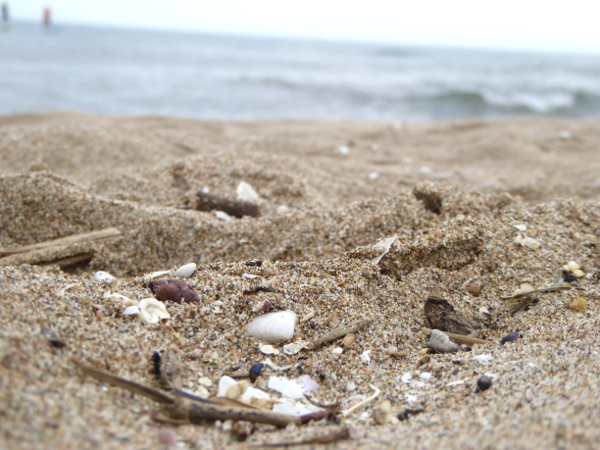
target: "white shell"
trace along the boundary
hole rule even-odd
[[[138,306],[136,305],[132,305],[125,308],[125,309],[122,313],[122,315],[126,316],[139,314],[140,310]]]
[[[475,362],[476,361],[483,363],[488,362],[492,360],[492,356],[490,355],[478,355],[472,358]]]
[[[307,341],[300,340],[298,341],[284,345],[283,348],[284,353],[288,355],[294,355],[298,353],[304,348],[306,347],[308,343]]]
[[[402,380],[405,383],[410,383],[410,382],[412,378],[412,374],[408,372],[404,374],[403,373]]]
[[[294,331],[297,319],[296,314],[290,310],[285,310],[261,315],[257,317],[245,327],[249,335],[263,341],[270,343],[276,343],[292,339],[294,335]]]
[[[427,343],[427,346],[441,353],[445,353],[456,352],[460,349],[459,345],[451,341],[449,337],[444,333],[440,330],[434,329],[431,333],[430,337]]]
[[[361,355],[361,359],[364,363],[369,364],[371,363],[371,358],[370,356],[371,350],[365,350]]]
[[[234,219],[226,213],[222,211],[217,210],[215,213],[216,217],[222,220],[224,220],[228,222],[230,222]]]
[[[377,265],[383,257],[388,253],[391,246],[398,237],[399,236],[395,235],[384,239],[374,244],[374,247],[381,250],[381,254],[371,260],[372,264]]]
[[[254,189],[251,185],[246,182],[241,181],[237,187],[236,192],[238,200],[256,203],[260,202],[260,197],[258,193]]]
[[[337,148],[338,152],[342,154],[347,155],[350,153],[350,149],[346,146],[341,146]]]
[[[422,372],[419,376],[419,378],[423,380],[427,380],[431,378],[432,377],[432,373],[430,372]]]
[[[197,267],[198,266],[194,263],[189,263],[178,268],[176,272],[175,271],[175,276],[183,277],[184,278],[188,278],[193,274]]]
[[[333,355],[334,354],[341,354],[343,353],[343,349],[341,347],[337,347],[332,350]]]
[[[165,304],[154,298],[150,297],[149,298],[145,298],[140,301],[139,306],[140,311],[139,314],[140,319],[144,321],[149,324],[156,324],[165,319],[170,318],[170,314],[167,311]]]
[[[117,279],[114,276],[107,272],[103,271],[98,271],[94,273],[94,277],[96,281],[105,282],[111,282]]]
[[[283,395],[284,397],[298,399],[304,398],[305,393],[318,390],[320,386],[308,375],[303,375],[293,380],[284,377],[270,376],[268,383],[268,388],[276,391]]]
[[[263,345],[259,348],[262,353],[269,355],[279,355],[280,353],[280,351],[272,345],[268,344],[269,345]]]
[[[245,273],[241,275],[243,276],[241,277],[248,279],[253,279],[260,278],[260,276],[258,275],[246,273]]]
[[[237,384],[236,380],[228,376],[222,376],[219,380],[218,390],[217,395],[217,397],[225,397],[226,394],[230,387]]]

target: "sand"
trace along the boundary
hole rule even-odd
[[[333,448],[592,448],[600,441],[600,359],[598,354],[600,235],[600,123],[596,121],[535,119],[495,122],[468,120],[430,124],[330,122],[207,122],[145,117],[104,117],[70,113],[0,116],[0,249],[5,249],[113,227],[121,232],[120,238],[81,245],[94,256],[72,266],[12,264],[0,266],[0,448],[166,448],[171,440],[177,448],[235,448],[301,439],[348,425],[351,439],[328,445]],[[167,349],[181,360],[184,387],[193,392],[214,392],[223,373],[246,373],[251,365],[269,358],[278,366],[291,366],[287,372],[266,368],[255,384],[276,399],[281,397],[266,387],[270,375],[310,375],[321,387],[312,397],[323,404],[341,400],[343,410],[373,392],[371,385],[382,391],[377,399],[342,419],[280,429],[259,424],[245,442],[236,442],[225,422],[178,426],[153,422],[150,412],[159,409],[152,401],[86,377],[69,360],[74,359],[146,385],[157,386],[150,356]],[[372,320],[339,355],[332,351],[341,341],[303,349],[298,355],[264,355],[244,328],[268,300],[309,320],[298,322],[293,340],[313,341],[336,327],[364,317]],[[429,295],[446,299],[462,314],[482,323],[477,335],[492,342],[455,353],[430,355],[434,363],[418,365],[428,338],[420,329],[429,326],[422,306]],[[171,319],[156,326],[122,315],[125,303],[113,293],[137,300],[153,296],[147,285],[149,273],[166,269],[168,279],[180,265],[195,261],[199,267],[187,282],[199,294],[199,304],[166,304]],[[199,191],[235,201],[239,182],[248,182],[260,196],[260,217],[223,220],[214,213],[194,210]],[[548,293],[515,314],[507,314],[512,302],[500,299],[526,283],[540,289],[564,280],[563,265],[576,260],[584,275],[571,285],[586,289]],[[372,414],[386,398],[396,413],[419,408],[424,411],[397,423],[378,424]],[[377,265],[371,261],[383,251],[373,244],[396,234],[397,238]],[[477,379],[487,373],[492,379],[492,388],[476,394]],[[66,346],[59,348],[50,345],[43,328],[51,328]],[[516,330],[523,336],[515,342],[501,345],[498,340]],[[243,295],[243,291],[258,285],[279,291]],[[94,271],[111,272],[116,281],[95,281]],[[569,308],[578,296],[586,301],[583,311]],[[478,297],[467,292],[472,281],[482,288]],[[488,308],[492,319],[480,316],[482,307]],[[422,381],[419,374],[430,371],[432,377]],[[488,354],[487,363],[472,358]]]

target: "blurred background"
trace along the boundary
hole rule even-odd
[[[469,0],[416,2],[307,0],[301,2],[224,0],[219,2],[178,0],[164,1],[114,0],[97,1],[57,0],[46,4],[34,0],[2,1],[2,28],[0,34],[0,114],[63,110],[120,115],[148,115],[211,119],[334,119],[422,121],[472,117],[494,119],[533,116],[600,118],[600,28],[595,23],[600,7],[589,1],[552,2],[507,0],[493,3]]]

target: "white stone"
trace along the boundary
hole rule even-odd
[[[347,155],[350,153],[350,149],[346,146],[342,146],[338,147],[337,151],[342,154]]]
[[[290,310],[285,310],[276,312],[264,314],[254,318],[252,322],[247,325],[246,329],[249,335],[263,341],[270,343],[275,343],[289,340],[293,338],[297,318],[295,313]]]
[[[114,276],[107,272],[103,271],[98,271],[94,273],[94,277],[96,281],[105,282],[111,282],[117,279]]]
[[[422,372],[419,376],[419,378],[423,380],[427,380],[431,378],[432,377],[432,373],[428,372]]]
[[[260,203],[260,196],[250,184],[241,180],[236,189],[237,200],[244,201],[254,203]]]
[[[492,360],[492,356],[490,355],[478,355],[472,358],[475,361],[479,362],[484,363],[488,362]]]
[[[332,353],[335,354],[341,354],[343,353],[343,349],[341,347],[337,347],[333,349],[332,348]]]
[[[125,308],[125,309],[122,313],[122,315],[126,316],[139,314],[140,310],[138,306],[136,305],[132,305]]]

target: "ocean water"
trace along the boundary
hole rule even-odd
[[[37,23],[11,23],[0,35],[0,114],[61,110],[120,115],[155,115],[188,118],[223,119],[345,119],[368,120],[435,120],[471,117],[492,119],[531,116],[600,118],[600,56],[509,52],[421,47],[403,45],[350,43],[134,30],[62,25],[45,30]]]

